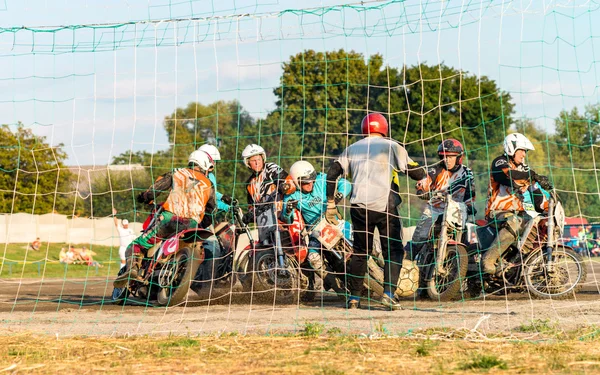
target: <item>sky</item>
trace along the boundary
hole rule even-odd
[[[58,0],[34,1],[0,0],[0,122],[14,128],[19,121],[54,145],[63,143],[68,156],[67,165],[107,165],[114,156],[129,150],[155,151],[169,147],[162,121],[177,107],[183,107],[193,100],[208,104],[218,100],[238,100],[254,117],[263,118],[275,107],[273,88],[278,85],[282,63],[305,48],[326,51],[342,48],[359,52],[367,56],[380,52],[389,66],[444,63],[478,76],[485,75],[496,81],[501,89],[510,93],[516,105],[515,116],[533,119],[541,127],[551,132],[555,117],[561,110],[598,102],[598,69],[600,4],[595,1],[375,1],[353,2],[305,0],[301,2],[288,0],[95,0]]]

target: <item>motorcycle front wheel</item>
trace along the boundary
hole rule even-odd
[[[190,288],[191,282],[199,266],[198,261],[200,258],[192,248],[188,247],[184,247],[171,259],[161,267],[158,278],[155,280],[159,289],[157,295],[157,304],[164,306],[173,306],[182,302],[185,298]]]
[[[287,303],[298,301],[300,290],[306,288],[305,276],[301,273],[300,268],[296,259],[289,255],[284,256],[285,267],[283,269],[279,267],[279,263],[272,248],[255,252],[252,261],[252,268],[248,277],[243,281],[245,290],[251,290],[254,297],[263,300],[276,301]]]
[[[582,257],[570,248],[559,245],[552,253],[552,262],[548,264],[547,254],[540,249],[531,254],[526,260],[524,266],[524,277],[527,288],[536,298],[563,299],[573,298],[575,295],[583,286],[587,277],[587,273]]]
[[[440,274],[437,269],[436,264],[431,265],[433,268],[431,279],[427,281],[427,292],[430,299],[442,302],[457,299],[460,295],[462,284],[467,272],[468,264],[468,256],[466,250],[463,246],[448,245],[446,252],[446,256],[443,262],[444,274]]]

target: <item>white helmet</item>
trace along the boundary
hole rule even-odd
[[[205,174],[210,168],[214,167],[214,163],[210,155],[205,152],[200,150],[196,150],[190,154],[188,162],[190,166],[198,166]]]
[[[217,161],[221,160],[221,158],[219,150],[213,145],[209,144],[205,144],[201,146],[200,146],[198,150],[203,151],[210,155],[213,161]]]
[[[126,219],[123,219],[122,221],[122,225],[128,225],[129,223],[130,222]]]
[[[249,168],[251,168],[250,167],[247,160],[253,156],[258,155],[262,155],[263,161],[264,163],[266,160],[266,153],[264,149],[260,146],[256,144],[251,144],[247,146],[243,149],[242,156],[245,165]]]
[[[297,188],[300,188],[301,181],[308,182],[314,181],[316,177],[316,173],[315,169],[312,164],[306,161],[297,161],[291,166],[290,171],[290,175]]]
[[[505,137],[504,142],[504,150],[507,155],[511,157],[514,156],[515,152],[520,149],[527,151],[528,150],[535,150],[534,146],[528,138],[523,135],[519,133],[512,133]]]

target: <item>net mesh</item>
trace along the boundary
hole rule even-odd
[[[244,332],[288,332],[312,322],[365,334],[376,332],[409,333],[417,330],[466,328],[472,332],[498,332],[522,338],[551,326],[566,330],[598,323],[597,257],[600,253],[597,150],[600,133],[597,84],[598,5],[588,1],[551,2],[329,1],[151,1],[144,5],[118,1],[78,4],[0,2],[4,27],[0,28],[0,110],[2,114],[0,198],[0,309],[6,313],[1,326],[6,331],[21,327],[40,332],[74,334],[113,334]],[[251,240],[281,242],[282,254],[267,245],[255,252],[242,250],[251,243],[239,220],[247,210],[247,181],[251,174],[241,156],[248,144],[260,144],[269,161],[288,171],[295,161],[308,160],[319,173],[325,173],[346,147],[362,139],[360,120],[372,111],[386,115],[392,138],[403,144],[412,159],[431,169],[438,164],[437,146],[445,139],[458,139],[465,148],[463,163],[473,170],[476,219],[484,219],[492,161],[503,153],[502,143],[507,133],[523,133],[536,149],[527,154],[527,164],[540,175],[548,176],[567,219],[551,258],[546,252],[548,230],[544,222],[519,236],[519,248],[493,281],[477,267],[485,239],[474,241],[477,225],[470,216],[468,227],[449,229],[449,236],[464,244],[443,245],[450,260],[441,270],[437,258],[443,238],[436,229],[421,256],[404,259],[397,293],[404,310],[391,312],[380,304],[385,263],[378,234],[369,259],[361,310],[347,310],[330,283],[321,281],[308,260],[305,238],[292,230],[258,235],[276,226],[252,222]],[[237,199],[239,204],[214,214],[213,236],[200,248],[201,232],[176,256],[165,257],[143,284],[115,295],[112,284],[120,270],[125,249],[119,245],[139,236],[151,209],[136,198],[162,175],[187,165],[190,153],[208,143],[221,151],[215,169],[217,192]],[[415,181],[401,172],[395,186],[403,202],[397,210],[405,229],[388,240],[408,242],[427,204],[416,195]],[[353,250],[339,235],[335,253],[318,244],[319,252],[343,288],[348,266],[342,259]],[[577,284],[576,293],[548,297],[550,280],[558,289]],[[341,216],[351,223],[349,198],[338,203]],[[198,276],[187,291],[190,279],[201,257]],[[453,299],[431,291],[455,290]],[[181,281],[183,293],[167,286]],[[176,232],[189,224],[175,220]],[[123,219],[129,220],[128,232],[123,230]],[[274,220],[269,207],[263,216]],[[463,272],[453,283],[452,272]]]

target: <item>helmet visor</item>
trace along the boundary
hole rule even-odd
[[[299,182],[301,185],[304,184],[308,184],[314,182],[316,179],[316,171],[314,171],[307,176],[303,177],[299,177]]]

